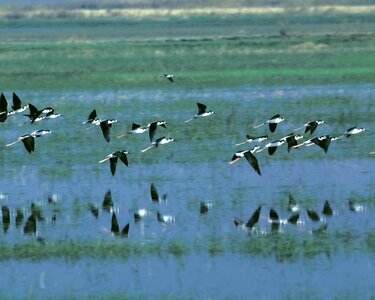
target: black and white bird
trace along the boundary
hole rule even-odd
[[[46,130],[42,129],[44,130],[37,130],[27,134],[21,136],[15,141],[6,145],[8,147],[13,145],[21,141],[22,141],[25,147],[25,148],[29,153],[34,152],[35,146],[35,139],[36,137],[40,137],[47,134],[51,133],[51,131],[50,130]]]
[[[161,137],[152,142],[151,145],[146,148],[141,150],[142,154],[143,153],[151,149],[152,148],[156,148],[160,145],[167,144],[171,142],[176,141],[172,138],[165,137]]]
[[[207,111],[207,106],[203,104],[198,102],[197,104],[198,108],[198,113],[192,118],[185,121],[185,123],[189,122],[197,118],[202,117],[210,116],[211,115],[215,113],[212,111]]]
[[[303,126],[296,129],[294,130],[298,130],[304,128],[305,128],[305,133],[310,132],[310,134],[313,134],[317,127],[320,125],[325,123],[325,121],[321,120],[315,120],[304,124]]]
[[[327,153],[330,145],[331,141],[335,141],[341,139],[342,137],[343,136],[336,137],[332,137],[328,135],[322,135],[324,136],[315,137],[311,139],[309,139],[300,144],[294,146],[291,148],[298,148],[303,146],[308,147],[314,145],[314,144],[318,146],[323,149],[325,153]]]
[[[263,123],[255,126],[252,128],[258,128],[264,125],[268,124],[271,132],[275,132],[276,129],[278,124],[286,120],[278,114],[276,115],[275,115],[271,118]]]
[[[31,122],[32,123],[40,121],[46,118],[46,115],[49,115],[54,113],[54,109],[51,107],[46,107],[40,110],[38,110],[35,106],[30,103],[29,102],[28,106],[30,113],[24,116],[27,116]]]
[[[173,77],[175,76],[172,74],[165,73],[159,76],[166,79],[167,79],[171,82],[174,82]]]
[[[97,118],[97,114],[95,109],[93,109],[93,110],[89,115],[86,121],[82,122],[83,126],[85,124],[92,124],[93,126],[87,128],[87,129],[91,129],[95,126],[100,126],[103,136],[107,142],[110,142],[110,127],[111,129],[113,123],[117,123],[119,121],[116,119],[107,119],[103,120],[99,118]]]
[[[127,135],[132,134],[141,134],[145,132],[149,131],[150,140],[152,140],[153,137],[156,131],[157,126],[161,126],[164,128],[166,128],[166,121],[162,121],[156,121],[149,123],[146,125],[140,125],[136,123],[132,123],[132,129],[122,134],[117,136],[117,138],[120,138]],[[151,137],[152,135],[152,139]]]
[[[259,136],[252,136],[247,134],[246,137],[246,141],[241,142],[234,145],[235,146],[240,146],[247,143],[258,142],[258,143],[263,141],[267,139],[268,139],[268,137],[267,135]]]
[[[167,194],[164,194],[160,197],[156,187],[154,184],[155,183],[151,183],[150,189],[151,199],[154,202],[167,202]]]
[[[12,111],[10,111],[6,114],[9,116],[13,115],[17,113],[21,113],[27,109],[28,108],[28,104],[22,106],[22,103],[20,99],[17,95],[17,94],[13,92],[12,99],[13,100]]]
[[[119,159],[127,166],[128,166],[128,162],[127,155],[129,152],[125,150],[121,150],[112,153],[106,156],[107,157],[99,161],[99,163],[102,163],[108,160],[110,161],[110,167],[111,173],[113,176],[115,175],[117,163],[118,159]]]
[[[175,218],[174,216],[162,214],[158,211],[157,212],[157,220],[162,223],[171,223],[175,222]]]
[[[257,158],[252,154],[261,148],[258,146],[256,146],[252,149],[241,151],[239,151],[234,154],[232,158],[229,162],[229,164],[233,164],[237,162],[240,158],[245,157],[246,159],[256,172],[261,176],[261,173]]]
[[[268,149],[268,151],[269,155],[273,155],[276,152],[277,148],[286,143],[286,138],[282,138],[282,139],[268,143],[263,147],[257,151],[257,153],[261,152],[266,149]]]
[[[97,123],[101,123],[99,121],[101,120],[97,119],[97,114],[96,109],[93,109],[89,115],[86,121],[82,122],[82,126],[83,125],[88,123],[89,124],[95,123],[93,124]]]
[[[293,134],[295,133],[290,133],[290,134],[280,139],[281,140],[285,140],[288,145],[287,151],[290,152],[290,149],[298,145],[298,140],[303,138],[303,135]]]
[[[344,134],[347,138],[353,135],[358,134],[365,131],[367,129],[363,128],[356,127],[352,127],[348,129]]]
[[[115,213],[116,212],[112,212],[111,225],[111,232],[115,235],[120,235],[124,237],[127,237],[129,232],[130,225],[131,224],[127,223],[120,232],[120,228],[118,222],[117,217]]]
[[[237,226],[241,225],[242,228],[252,229],[253,227],[259,220],[261,209],[261,204],[254,212],[249,219],[247,223],[243,224],[245,223],[241,220],[235,217],[233,218],[232,219],[235,225]]]

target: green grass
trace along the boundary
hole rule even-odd
[[[248,84],[296,84],[372,82],[375,74],[375,36],[371,32],[364,34],[358,31],[345,34],[342,28],[357,28],[352,23],[358,24],[359,19],[347,17],[342,25],[335,16],[322,16],[289,17],[290,37],[284,37],[278,34],[278,18],[270,16],[257,17],[252,19],[246,15],[237,19],[233,17],[193,17],[188,21],[177,18],[166,20],[147,19],[126,21],[121,19],[65,20],[10,20],[0,22],[4,35],[3,41],[0,45],[0,61],[2,68],[0,79],[3,90],[38,89],[112,89],[137,87],[146,88],[229,86]],[[164,72],[173,72],[176,77],[176,84],[170,85],[158,76]],[[374,21],[370,18],[364,20],[370,24]],[[322,19],[323,23],[314,23]]]

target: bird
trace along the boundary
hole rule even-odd
[[[4,205],[1,207],[2,219],[3,225],[3,229],[4,233],[8,233],[7,232],[9,228],[10,222],[10,211],[8,206]]]
[[[141,150],[142,154],[143,153],[151,149],[152,148],[157,148],[159,145],[164,144],[166,144],[175,141],[173,138],[161,137],[152,142],[151,145],[146,148]]]
[[[328,201],[329,200],[326,200],[323,207],[322,213],[327,216],[331,216],[333,215],[333,211]]]
[[[24,218],[24,215],[23,210],[22,210],[19,208],[17,208],[16,211],[15,224],[17,228],[21,225]]]
[[[161,126],[165,128],[166,128],[166,121],[154,121],[150,123],[149,123],[146,125],[140,125],[136,123],[132,123],[132,129],[124,133],[117,136],[117,138],[120,138],[127,135],[132,134],[141,134],[145,132],[149,131],[149,136],[151,141],[153,139],[150,137],[153,137],[156,131],[157,126]]]
[[[143,208],[135,210],[133,216],[134,216],[134,220],[135,222],[139,222],[141,219],[149,215],[150,215],[150,211],[148,209]]]
[[[252,154],[261,148],[258,146],[256,146],[252,149],[236,152],[232,158],[229,162],[229,164],[233,164],[239,160],[240,158],[245,157],[246,159],[256,172],[261,176],[261,173],[257,158]]]
[[[110,129],[112,126],[112,124],[118,122],[116,119],[109,119],[99,122],[99,124],[94,124],[96,125],[100,125],[100,127],[102,131],[104,137],[107,142],[110,142]]]
[[[352,127],[348,129],[344,134],[347,138],[351,136],[365,131],[366,129],[364,128]]]
[[[113,202],[112,197],[111,190],[108,190],[105,195],[102,204],[102,209],[105,211],[110,212],[113,207]]]
[[[307,208],[306,211],[307,209],[307,214],[310,220],[314,221],[312,222],[316,222],[320,221],[319,215],[313,210],[311,210]]]
[[[268,124],[271,132],[275,132],[276,129],[278,124],[286,120],[278,114],[276,115],[275,115],[271,118],[263,123],[255,126],[252,128],[258,128],[264,125]]]
[[[31,152],[34,152],[35,144],[35,137],[40,137],[47,134],[51,133],[51,130],[47,130],[41,129],[43,130],[37,130],[27,134],[21,136],[15,141],[6,145],[8,147],[13,145],[19,142],[20,141],[22,141],[24,145],[26,150],[31,154]]]
[[[315,137],[307,140],[300,144],[291,147],[294,148],[298,148],[304,146],[308,147],[314,145],[314,144],[318,146],[323,149],[326,154],[327,152],[331,142],[332,141],[338,140],[342,138],[343,136],[336,137],[332,137],[328,135],[322,135],[324,136]]]
[[[29,102],[28,106],[30,113],[24,116],[27,116],[31,122],[32,123],[37,122],[41,120],[45,119],[46,115],[53,113],[54,113],[54,109],[51,107],[46,107],[40,110],[38,110],[35,106],[30,103]]]
[[[23,229],[23,233],[26,234],[35,234],[36,232],[36,219],[34,215],[32,213],[28,218]]]
[[[310,132],[310,134],[313,134],[317,127],[318,126],[325,123],[325,121],[321,120],[315,120],[304,124],[303,126],[296,129],[294,130],[298,130],[304,128],[305,128],[305,133]]]
[[[299,144],[298,143],[297,141],[302,138],[303,138],[303,135],[297,135],[293,133],[290,133],[290,134],[280,139],[281,140],[285,140],[288,145],[287,151],[290,152],[290,149],[295,146]]]
[[[282,139],[268,143],[263,147],[258,150],[257,149],[257,154],[258,153],[266,149],[268,149],[268,151],[269,155],[273,155],[276,152],[277,148],[285,143],[286,143],[286,138],[282,138]]]
[[[254,212],[251,216],[246,224],[244,224],[244,222],[237,218],[232,218],[233,221],[236,226],[243,225],[243,227],[248,229],[252,229],[253,227],[259,220],[261,209],[261,204]]]
[[[173,77],[175,76],[172,74],[165,73],[159,76],[167,79],[171,82],[174,82]]]
[[[214,114],[214,112],[212,111],[208,111],[206,110],[207,106],[204,104],[197,102],[198,109],[198,113],[192,118],[185,121],[185,123],[187,123],[199,117],[205,117]]]
[[[162,215],[158,210],[157,212],[157,220],[162,223],[171,223],[175,222],[175,217],[174,217],[170,215]]]
[[[299,213],[294,213],[293,215],[288,218],[288,223],[295,224],[297,224],[299,219]]]
[[[13,92],[12,98],[13,102],[12,108],[15,113],[20,113],[26,110],[29,106],[28,104],[27,104],[23,106],[22,107],[22,103],[20,99],[17,95],[17,94]]]
[[[166,202],[167,200],[167,194],[164,194],[160,197],[157,190],[155,185],[153,184],[155,183],[151,183],[150,189],[151,199],[154,202]]]
[[[114,177],[116,171],[116,167],[118,159],[118,158],[127,166],[128,166],[128,162],[127,155],[129,152],[125,150],[119,150],[107,155],[106,158],[103,159],[98,162],[101,163],[102,163],[108,160],[110,161],[110,167],[111,173]]]
[[[295,212],[299,212],[300,210],[300,206],[295,199],[292,194],[289,194],[288,205],[288,211]]]
[[[285,219],[280,219],[278,213],[272,208],[271,207],[269,214],[269,222],[273,224],[283,225],[287,224],[288,221]]]
[[[268,136],[267,135],[259,136],[251,136],[247,134],[246,137],[247,138],[246,141],[235,144],[234,146],[238,146],[242,145],[246,143],[258,142],[262,142],[264,140],[268,139]]]
[[[96,109],[93,109],[89,115],[86,121],[82,122],[82,125],[89,123],[90,124],[98,120],[97,118],[97,114]]]
[[[119,235],[127,237],[128,235],[130,225],[128,222],[124,227],[123,229],[120,233],[120,228],[118,222],[117,217],[115,213],[116,212],[112,212],[111,225],[111,232],[115,234],[115,235]]]
[[[87,129],[91,129],[95,126],[100,126],[101,130],[102,130],[103,136],[107,142],[110,142],[110,127],[111,129],[113,123],[117,123],[119,121],[116,119],[107,119],[103,120],[99,118],[97,118],[97,114],[96,109],[93,109],[89,115],[86,121],[82,122],[82,125],[87,124],[91,124],[92,126],[87,128]]]
[[[0,99],[0,122],[5,122],[7,118],[8,114],[8,107],[7,109],[8,104],[5,95],[2,93],[1,92]]]

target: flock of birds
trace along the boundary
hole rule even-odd
[[[291,133],[277,140],[263,143],[268,139],[268,135],[262,135],[256,136],[246,135],[246,140],[235,144],[235,147],[257,143],[253,148],[249,148],[235,152],[228,164],[233,164],[244,157],[259,176],[262,175],[256,154],[266,150],[271,157],[281,145],[286,144],[288,152],[294,149],[316,145],[321,148],[327,153],[331,142],[350,137],[365,131],[365,128],[351,127],[337,137],[325,135],[310,137],[320,125],[326,123],[322,120],[313,120],[296,129]],[[37,123],[47,119],[54,119],[62,116],[51,107],[40,109],[31,104],[23,105],[17,94],[13,93],[13,101],[12,110],[8,112],[8,104],[3,92],[0,97],[0,122],[5,122],[7,118],[13,115],[24,113],[28,108],[30,113],[24,115],[28,119],[24,122]],[[131,129],[117,136],[119,138],[133,134],[140,134],[148,132],[150,142],[149,146],[141,150],[142,153],[165,144],[175,141],[173,138],[165,136],[155,139],[155,135],[158,127],[166,128],[167,121],[157,120],[144,125],[133,123]],[[89,129],[96,126],[100,126],[104,139],[110,143],[112,125],[118,121],[114,119],[99,119],[94,108],[82,124]],[[39,129],[23,135],[6,145],[7,147],[22,142],[27,152],[31,153],[35,151],[35,139],[51,133],[49,129]],[[128,151],[123,148],[107,155],[99,163],[109,161],[111,174],[115,175],[118,158],[124,165],[128,166]],[[298,224],[299,212],[291,209],[294,213],[288,220],[281,220],[275,210],[271,208],[269,218],[272,224]],[[280,123],[286,121],[281,115],[277,114],[260,124],[253,127],[255,129],[267,125],[271,133],[275,132]],[[234,225],[250,229],[258,222],[261,209],[260,205],[246,223],[233,217]],[[215,112],[207,110],[206,104],[197,102],[198,112],[184,123],[188,123],[198,118],[213,116]],[[120,231],[116,214],[112,212],[111,232],[127,236],[129,231],[129,223]],[[38,216],[33,212],[25,224],[24,233],[35,233]],[[157,219],[161,222],[172,222],[174,217],[162,215],[157,211]],[[9,211],[5,205],[2,209],[3,224],[9,223]],[[327,200],[322,211],[324,215],[332,215],[332,210]],[[320,220],[318,214],[311,210],[307,210],[308,217],[314,221]],[[151,199],[160,201],[155,186],[151,185]],[[148,211],[139,209],[134,216],[135,220],[143,217]],[[208,212],[209,204],[201,203],[201,213]],[[160,75],[171,82],[174,82],[172,73]],[[304,134],[311,135],[302,142],[298,142],[305,136],[296,132],[304,128]],[[94,215],[97,208],[92,206],[91,210]],[[103,208],[112,206],[103,202]],[[21,218],[17,214],[16,222]],[[110,201],[108,196],[105,201]],[[34,206],[31,211],[36,211]]]

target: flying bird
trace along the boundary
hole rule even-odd
[[[304,128],[305,128],[305,133],[310,132],[310,134],[313,134],[317,127],[322,124],[326,122],[322,120],[315,120],[304,124],[303,126],[296,129],[294,130],[298,130]]]
[[[112,153],[108,155],[104,159],[99,161],[99,163],[102,163],[108,160],[110,161],[110,167],[111,173],[113,176],[115,175],[118,158],[127,166],[128,166],[128,162],[127,155],[129,152],[125,150],[120,150],[122,151],[117,151]]]
[[[47,134],[51,133],[51,131],[49,130],[37,130],[27,134],[21,136],[15,141],[6,145],[8,147],[13,145],[21,141],[22,141],[25,147],[25,148],[29,153],[34,152],[35,144],[35,139],[36,137],[40,137]]]
[[[185,123],[189,122],[199,117],[205,117],[214,114],[214,112],[212,111],[208,111],[206,110],[207,106],[203,104],[198,102],[197,104],[198,108],[198,113],[192,118],[185,121]]]
[[[160,145],[169,143],[175,141],[173,138],[161,137],[152,142],[151,145],[146,148],[141,150],[142,153],[147,151],[151,149],[151,148],[155,148],[155,149]]]
[[[278,114],[276,115],[275,115],[271,118],[263,123],[255,126],[252,128],[258,128],[264,125],[268,124],[269,126],[270,131],[273,132],[276,130],[278,124],[286,120]]]
[[[232,158],[229,162],[229,164],[233,164],[239,160],[240,158],[245,157],[246,159],[256,172],[261,176],[261,173],[257,158],[252,154],[261,148],[258,146],[256,146],[252,149],[236,152]]]
[[[234,146],[239,146],[244,144],[249,143],[249,144],[253,142],[262,142],[262,141],[267,139],[269,137],[266,135],[260,136],[256,136],[246,135],[246,141],[235,144]]]
[[[169,80],[170,82],[174,82],[173,77],[175,76],[173,74],[169,74],[165,73],[159,76]]]

